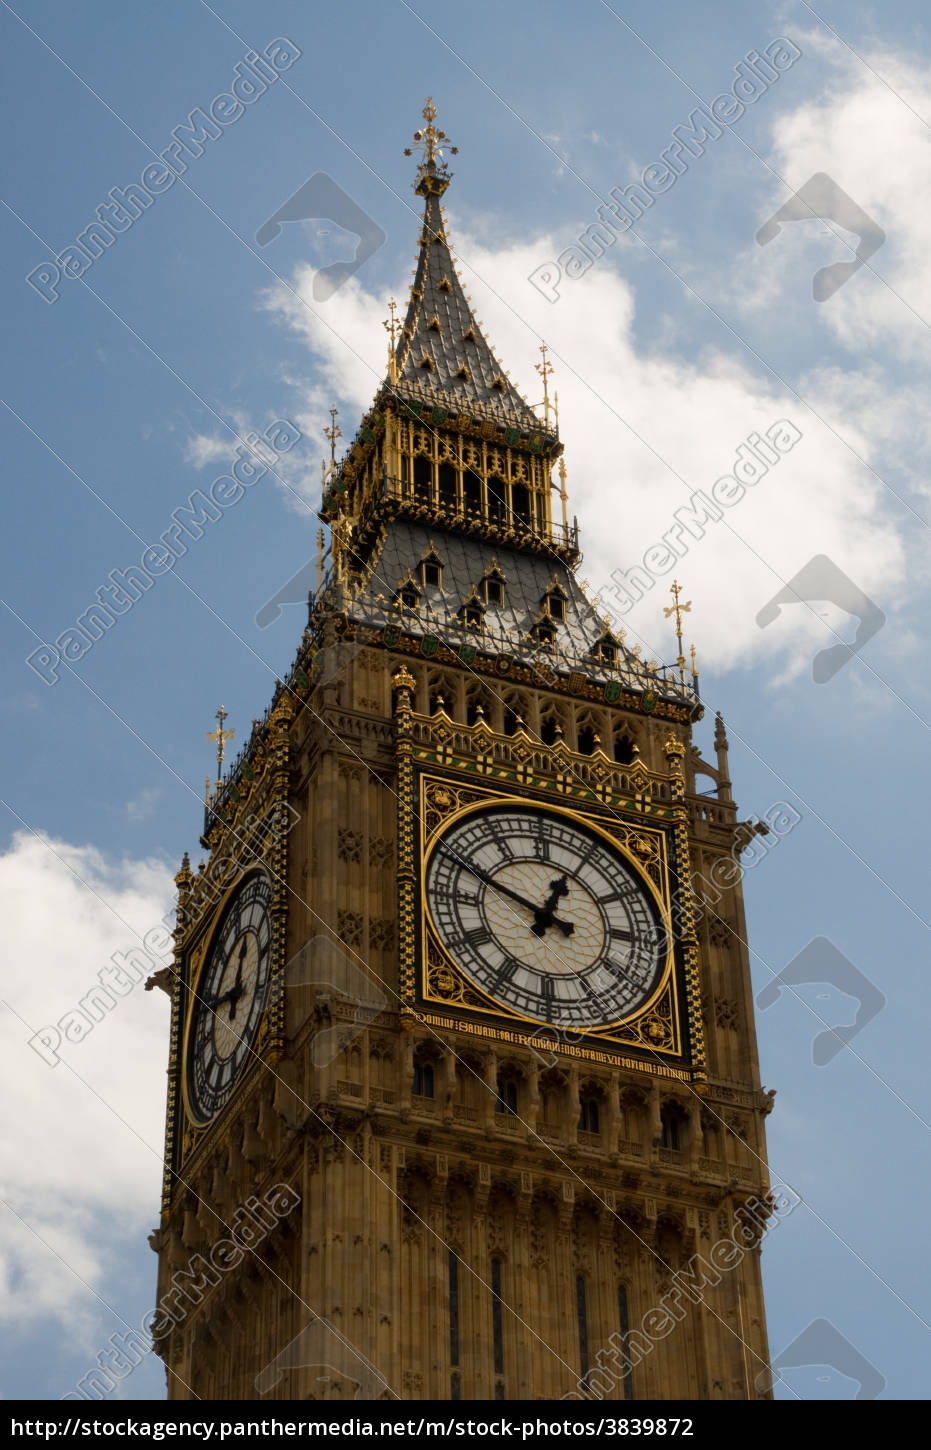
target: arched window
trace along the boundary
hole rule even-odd
[[[615,761],[622,764],[631,764],[634,758],[634,748],[633,743],[626,734],[620,734],[615,736],[613,753]]]
[[[541,722],[540,733],[541,740],[544,745],[551,746],[556,743],[557,739],[561,737],[561,729],[559,723],[555,718],[548,716]]]
[[[593,754],[596,747],[597,739],[597,735],[593,726],[586,725],[579,731],[577,748],[579,753],[587,755]]]
[[[599,1103],[597,1098],[590,1095],[580,1097],[580,1115],[578,1125],[579,1131],[596,1134],[600,1131],[600,1122]]]
[[[413,1095],[431,1099],[434,1098],[434,1069],[432,1063],[419,1061],[414,1064],[413,1081]]]

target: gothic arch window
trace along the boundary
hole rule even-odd
[[[634,743],[624,731],[615,733],[613,747],[613,754],[616,762],[627,765],[633,762],[635,755]]]
[[[479,722],[480,714],[486,723],[491,724],[494,703],[491,697],[481,685],[472,683],[467,690],[466,705],[466,721],[470,726]]]
[[[565,737],[565,723],[556,712],[550,712],[545,715],[541,722],[540,731],[540,739],[545,746],[552,746]]]
[[[593,754],[599,742],[597,733],[592,724],[585,724],[579,730],[577,742],[577,749],[580,754],[589,755]]]
[[[420,1057],[415,1060],[413,1074],[413,1082],[412,1089],[413,1095],[431,1099],[435,1098],[435,1075],[433,1063]]]

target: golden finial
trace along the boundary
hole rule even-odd
[[[549,409],[548,380],[553,372],[553,366],[548,360],[546,343],[542,342],[540,348],[542,361],[534,365],[536,370],[540,373],[543,382],[544,400],[544,416],[545,428],[549,428]]]
[[[690,648],[691,656],[691,669],[693,681],[696,693],[698,689],[698,681],[699,677],[697,667],[696,647],[693,642]]]
[[[211,789],[211,779],[209,775],[205,779],[205,809],[209,809],[210,805]]]
[[[319,528],[317,538],[317,591],[320,591],[322,585],[324,573],[324,530]]]
[[[566,469],[564,457],[560,455],[558,466],[558,470],[560,482],[560,495],[564,536],[568,539],[567,501],[568,497],[566,487]]]
[[[434,124],[438,112],[432,98],[428,96],[422,114],[426,123],[425,127],[416,131],[413,136],[413,141],[422,150],[422,164],[428,167],[434,164],[438,157],[442,162],[443,152],[437,144],[449,139],[444,131],[436,128]],[[458,148],[450,146],[450,155],[458,154]],[[412,154],[412,148],[407,147],[403,153],[408,156]]]
[[[680,676],[684,683],[685,659],[683,652],[682,629],[682,615],[691,610],[691,600],[684,604],[680,603],[681,587],[676,579],[669,590],[675,600],[672,605],[664,608],[664,617],[669,618],[675,616],[678,647],[677,664],[679,668]]]
[[[216,714],[218,728],[214,731],[207,734],[208,741],[217,743],[217,771],[216,788],[218,792],[222,782],[222,767],[226,742],[234,737],[235,733],[234,729],[225,730],[223,727],[228,716],[222,704]]]
[[[338,415],[338,409],[335,407],[331,407],[329,413],[331,420],[331,427],[323,429],[324,435],[330,441],[331,454],[330,465],[331,471],[335,471],[335,459],[336,443],[337,439],[343,436],[340,427],[335,421]]]

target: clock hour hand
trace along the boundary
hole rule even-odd
[[[217,998],[214,1004],[215,1008],[226,1002],[230,1004],[229,1020],[233,1021],[238,1003],[245,990],[242,977],[244,960],[247,954],[247,943],[244,938],[242,945],[238,962],[236,978],[233,985],[228,991]]]
[[[569,889],[566,874],[564,873],[556,880],[551,882],[550,889],[547,899],[543,906],[535,911],[536,919],[531,931],[539,937],[543,936],[548,926],[555,925],[561,930],[564,936],[569,936],[574,930],[573,924],[562,920],[554,915],[554,908],[561,897],[568,894]]]
[[[493,890],[515,901],[533,914],[535,918],[534,924],[530,929],[536,936],[542,936],[548,925],[556,925],[566,937],[574,931],[574,924],[562,920],[554,915],[549,905],[541,907],[493,878],[475,865],[467,863],[468,870]],[[564,876],[561,880],[562,888],[555,897],[553,892],[558,883],[554,883],[549,899],[553,906],[559,895],[565,894],[568,890]]]

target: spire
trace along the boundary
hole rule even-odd
[[[419,257],[406,316],[394,350],[398,392],[455,412],[463,412],[541,434],[547,430],[510,381],[482,333],[459,279],[446,233],[441,201],[451,179],[441,144],[448,141],[446,133],[435,127],[436,107],[429,97],[422,113],[426,124],[413,138],[422,153],[413,190],[425,200]]]

